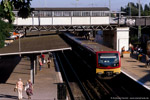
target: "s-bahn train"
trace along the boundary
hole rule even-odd
[[[121,63],[120,54],[117,50],[116,52],[115,50],[101,44],[94,42],[88,41],[81,37],[66,33],[65,36],[70,39],[69,43],[72,43],[73,47],[72,45],[72,48],[77,50],[80,55],[80,56],[84,57],[84,58],[89,65],[92,66],[92,70],[93,68],[95,72],[98,76],[105,77],[112,77],[117,75],[121,73]]]
[[[97,51],[96,54],[96,74],[98,74],[108,76],[112,76],[120,74],[121,70],[120,68],[121,66],[120,55],[118,51]]]

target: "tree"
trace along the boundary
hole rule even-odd
[[[146,4],[145,3],[144,10],[144,14],[145,16],[149,16],[150,14],[150,7]]]
[[[10,35],[9,32],[13,29],[13,25],[11,24],[14,20],[15,18],[15,14],[13,13],[13,9],[18,9],[19,13],[18,11],[18,16],[19,16],[23,18],[28,18],[26,17],[30,16],[30,14],[32,10],[30,7],[30,1],[33,1],[31,0],[2,0],[0,6],[0,48],[4,46],[4,42],[6,38]],[[9,22],[5,22],[4,19],[7,19],[8,21]]]
[[[132,2],[128,3],[128,4],[125,8],[121,7],[121,11],[126,12],[124,15],[128,15],[126,16],[130,15],[130,11],[131,9],[131,16],[137,16],[138,14],[138,10],[137,5],[136,5]],[[132,8],[130,8],[130,7],[131,7]]]
[[[127,13],[123,15],[129,15],[129,12],[131,8],[131,17],[132,16],[138,16],[139,10],[139,4],[138,3],[134,4],[134,3],[132,2],[128,3],[128,4],[125,8],[121,7],[121,11],[123,11]],[[141,15],[144,16],[150,16],[150,4],[149,2],[149,7],[146,3],[143,10],[143,8],[141,4],[140,3]],[[128,7],[132,7],[130,8]]]
[[[10,24],[11,23],[13,22],[15,18],[15,14],[11,11],[13,11],[13,9],[17,9],[19,11],[18,14],[19,17],[26,18],[29,16],[31,15],[29,14],[33,11],[32,10],[30,7],[30,2],[33,0],[2,0],[1,3],[2,8],[4,9],[5,15],[3,16],[6,20],[7,18]]]
[[[0,32],[0,47],[1,49],[4,45],[4,42],[6,38],[10,36],[9,32],[11,31],[13,27],[12,24],[4,22],[5,21],[0,20],[0,27],[1,25]]]

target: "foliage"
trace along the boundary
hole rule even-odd
[[[7,36],[8,38],[10,36],[9,32],[12,30],[13,26],[9,23],[7,23],[3,21],[0,19],[0,27],[1,25],[0,30],[0,47],[1,49],[4,45],[4,42]]]
[[[123,7],[121,7],[121,11],[127,12],[124,14],[126,15],[130,15],[130,10],[131,12],[131,16],[138,16],[139,6],[139,4],[138,3],[134,4],[135,3],[131,2],[130,3],[129,2],[125,8]],[[140,3],[141,15],[144,16],[150,16],[150,2],[148,6],[148,4],[145,4],[144,9]]]
[[[15,14],[13,13],[13,9],[15,9],[19,11],[18,14],[19,17],[26,18],[29,16],[30,16],[30,14],[32,10],[30,7],[30,2],[33,0],[1,0],[0,9],[0,48],[4,46],[4,42],[6,38],[7,37],[9,36],[9,32],[12,30],[13,26],[11,24],[15,19]],[[8,23],[7,23],[2,20],[6,19],[10,22]]]
[[[2,0],[1,3],[1,5],[5,13],[5,16],[4,14],[3,18],[8,19],[9,23],[12,23],[13,22],[15,18],[15,14],[11,11],[13,11],[13,9],[17,9],[19,11],[18,14],[19,17],[26,18],[29,16],[32,11],[32,9],[30,7],[30,2],[33,0]]]

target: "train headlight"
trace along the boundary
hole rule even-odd
[[[100,75],[103,73],[99,72],[97,73]]]

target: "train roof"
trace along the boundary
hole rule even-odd
[[[107,7],[64,7],[60,8],[33,8],[33,11],[109,11],[109,8]],[[14,9],[14,11],[17,11],[17,9]]]
[[[82,37],[74,36],[73,34],[69,34],[68,33],[64,34],[66,35],[81,45],[94,52],[105,51],[117,51],[105,45],[97,43],[97,42],[88,41],[84,38]]]
[[[90,49],[94,51],[94,52],[105,51],[115,51],[115,50],[106,46],[105,45],[94,42],[90,42],[89,44],[89,41],[82,41],[82,44],[85,44],[83,45]]]

